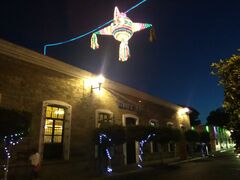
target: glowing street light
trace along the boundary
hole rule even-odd
[[[100,75],[91,79],[91,91],[92,93],[93,89],[99,89],[100,92],[101,88],[101,85],[104,83],[105,79],[103,75]]]
[[[185,108],[187,107],[183,108],[180,108],[178,111],[179,116],[182,116],[190,112],[189,108]]]
[[[188,115],[189,111],[190,112],[189,108],[186,107],[184,108],[177,109],[179,110],[177,112],[180,125],[180,128],[184,129],[185,127],[185,121],[189,118]]]

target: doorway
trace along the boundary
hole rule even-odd
[[[124,157],[124,163],[127,164],[133,164],[139,161],[138,157],[139,153],[138,149],[139,147],[139,146],[138,142],[134,141],[129,141],[125,143],[124,143],[123,147]],[[129,114],[125,114],[124,116],[123,114],[123,126],[125,126],[125,127],[138,125],[139,121],[139,118],[137,116]]]
[[[46,159],[59,159],[63,158],[63,141],[64,129],[65,109],[61,107],[55,106],[49,106],[49,104],[46,108],[46,113],[44,129],[44,147],[43,158]]]

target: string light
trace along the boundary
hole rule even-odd
[[[23,133],[15,133],[17,134],[8,135],[10,136],[5,136],[3,140],[4,142],[4,149],[6,161],[6,164],[3,165],[3,169],[5,172],[5,178],[7,177],[9,162],[10,157],[11,159],[10,147],[13,146],[14,146],[19,143],[20,140],[22,140]]]
[[[145,140],[141,140],[139,144],[139,153],[138,158],[139,156],[139,161],[137,165],[139,168],[143,168],[142,162],[143,164],[143,158],[142,157],[144,153],[143,152],[143,148],[144,144],[148,142],[150,139],[150,138],[155,136],[155,134],[149,134],[147,138]]]
[[[65,41],[54,43],[44,45],[44,55],[46,55],[47,51],[47,47],[57,46],[60,45],[72,42],[73,41],[80,39],[90,34],[95,32],[105,26],[111,23],[112,21],[113,23],[113,19],[110,20],[98,27],[86,33],[70,39]],[[148,0],[143,0],[141,1],[135,5],[131,7],[131,8],[124,12],[127,13],[134,9],[143,3],[147,1]]]
[[[111,160],[112,158],[110,153],[109,148],[106,147],[105,151],[106,153],[106,155],[108,159],[109,165],[108,163],[106,171],[109,173],[113,172],[112,171],[111,164]],[[111,139],[106,136],[108,135],[104,134],[100,134],[99,137],[99,143],[101,144],[105,141],[103,140],[107,141],[106,140],[109,142],[111,142]]]

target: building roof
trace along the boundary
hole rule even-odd
[[[2,39],[0,39],[0,54],[3,54],[29,63],[49,69],[55,71],[74,77],[79,78],[89,79],[93,77],[97,75],[85,70],[79,68],[68,64],[53,58],[46,56],[43,55],[39,53],[20,46],[9,42]],[[144,100],[164,106],[166,106],[177,110],[182,107],[180,106],[158,98],[130,87],[127,86],[117,82],[115,82],[109,79],[106,79],[103,85],[103,87],[118,91],[119,92],[124,92],[124,94],[130,95],[139,98],[140,100]]]

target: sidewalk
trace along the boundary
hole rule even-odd
[[[43,165],[40,174],[40,179],[45,180],[65,179],[66,177],[70,180],[87,179],[93,179],[98,180],[110,178],[109,179],[116,177],[116,178],[123,177],[127,175],[134,174],[147,171],[150,171],[157,167],[158,168],[163,168],[167,166],[179,164],[197,160],[202,159],[202,157],[196,157],[194,158],[190,158],[186,160],[181,160],[178,158],[164,159],[162,162],[161,160],[149,161],[144,162],[143,168],[137,167],[137,164],[127,165],[116,168],[114,168],[111,174],[102,175],[98,174],[98,172],[90,170],[92,166],[90,162],[86,162],[85,166],[81,160],[81,162],[75,161],[70,161],[64,162],[60,161],[45,163]],[[9,179],[13,179],[17,180],[28,179],[27,177],[30,171],[30,166],[22,164],[16,167],[12,166],[9,173]]]
[[[109,178],[119,177],[128,175],[138,173],[145,171],[149,171],[154,169],[154,167],[163,167],[180,164],[195,161],[200,160],[208,157],[193,157],[185,160],[181,160],[177,158],[173,159],[165,159],[163,162],[160,160],[153,161],[149,162],[145,162],[144,167],[142,168],[138,168],[136,164],[127,166],[124,166],[126,167],[122,169],[118,169],[114,170],[113,168],[113,172],[111,174],[107,175],[102,175],[104,176],[94,178],[94,180],[100,180],[104,179]]]

